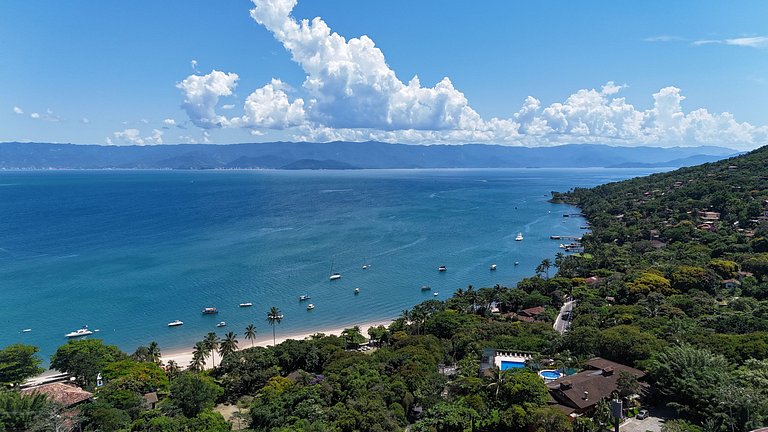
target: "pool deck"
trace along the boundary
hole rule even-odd
[[[532,356],[527,354],[514,352],[496,352],[494,359],[494,364],[498,370],[502,370],[502,362],[517,362],[525,364],[526,361],[532,358]]]

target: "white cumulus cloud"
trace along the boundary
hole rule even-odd
[[[532,96],[526,98],[519,109],[512,108],[510,118],[483,119],[471,106],[465,95],[446,76],[433,86],[423,85],[417,75],[407,82],[402,82],[387,63],[383,53],[367,35],[348,39],[333,31],[322,18],[297,20],[291,14],[298,0],[252,0],[251,17],[272,33],[306,74],[300,89],[294,90],[277,78],[247,96],[240,116],[225,116],[216,111],[235,109],[232,103],[219,104],[222,98],[232,96],[239,78],[237,74],[214,70],[206,75],[191,75],[176,85],[184,94],[183,106],[192,123],[204,129],[225,128],[247,128],[259,135],[266,129],[289,129],[296,141],[371,140],[414,143],[466,143],[471,142],[537,146],[567,143],[604,143],[626,145],[722,145],[737,148],[752,148],[765,144],[768,139],[768,127],[739,122],[729,113],[714,114],[702,108],[687,112],[683,108],[684,97],[678,87],[665,87],[652,95],[653,108],[640,110],[620,96],[623,86],[610,81],[598,89],[581,89],[568,96],[565,100],[544,106],[540,100]],[[768,37],[752,37],[696,42],[762,47],[768,43]],[[664,36],[647,39],[651,41],[669,41],[677,38]],[[202,142],[209,142],[209,134],[204,132]]]
[[[168,126],[174,126],[176,125],[176,121],[174,119],[170,118],[167,118],[163,120],[163,123]]]
[[[112,145],[147,145],[162,144],[163,142],[162,135],[163,137],[163,132],[157,129],[153,129],[151,134],[147,136],[143,136],[140,130],[133,128],[128,128],[121,131],[117,131],[112,134],[112,137],[107,137],[106,140],[107,144]]]
[[[234,73],[227,73],[215,70],[205,76],[191,75],[176,85],[185,93],[185,99],[182,105],[192,122],[196,125],[203,128],[211,128],[227,126],[229,122],[226,117],[216,114],[215,109],[220,97],[231,95],[238,79],[238,75]]]
[[[23,109],[17,106],[14,106],[13,108],[13,112],[16,114],[24,114],[24,113]]]

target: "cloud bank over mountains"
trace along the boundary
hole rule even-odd
[[[681,103],[685,98],[678,87],[666,87],[653,94],[653,108],[641,111],[618,95],[623,87],[609,81],[600,89],[577,90],[564,101],[546,106],[530,95],[510,118],[483,119],[471,106],[464,94],[446,77],[432,87],[424,86],[416,75],[405,84],[387,64],[383,53],[368,36],[348,39],[336,33],[320,18],[297,20],[291,15],[297,0],[252,0],[255,7],[250,12],[252,18],[275,36],[306,74],[301,90],[295,90],[277,78],[254,91],[246,98],[240,116],[229,117],[217,112],[221,100],[232,95],[239,79],[238,73],[214,70],[206,75],[192,74],[176,85],[184,95],[183,106],[192,123],[204,129],[225,128],[248,128],[258,135],[265,130],[287,130],[297,141],[361,141],[368,140],[411,143],[489,143],[536,146],[569,143],[602,143],[628,145],[720,145],[739,148],[753,148],[768,142],[768,126],[756,126],[735,120],[730,113],[711,113],[703,108],[684,113]],[[291,97],[300,91],[304,97]]]

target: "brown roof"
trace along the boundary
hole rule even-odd
[[[535,316],[540,314],[544,312],[545,308],[542,306],[539,306],[531,308],[525,309],[520,312],[521,315],[528,316]]]
[[[634,368],[597,357],[586,362],[587,370],[568,376],[562,377],[547,384],[552,396],[560,403],[582,411],[592,407],[600,400],[610,396],[617,388],[617,382],[621,371],[629,372],[639,378],[643,377],[645,373]]]
[[[93,394],[78,387],[69,385],[62,383],[52,383],[34,387],[22,389],[21,392],[25,394],[40,393],[45,394],[52,400],[66,407],[74,405],[92,398]]]
[[[153,404],[158,402],[158,396],[156,392],[151,392],[143,395],[144,400],[149,404]]]

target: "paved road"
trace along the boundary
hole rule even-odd
[[[562,316],[567,312],[570,314],[573,308],[574,301],[572,300],[567,302],[562,306],[553,326],[555,330],[562,334],[570,327],[570,321],[564,320],[563,321]]]

